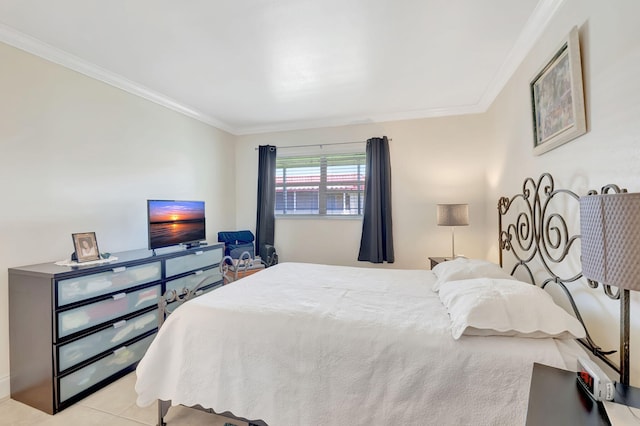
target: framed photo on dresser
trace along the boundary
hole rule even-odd
[[[101,259],[96,238],[95,232],[87,232],[85,233],[76,233],[72,234],[75,251],[78,263],[97,260]]]

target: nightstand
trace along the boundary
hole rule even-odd
[[[428,257],[428,258],[430,261],[430,268],[432,269],[437,265],[440,263],[450,260],[452,259],[449,257]]]
[[[528,426],[555,425],[570,426],[611,425],[603,404],[592,399],[577,382],[576,373],[540,364],[534,363],[529,396],[526,424]],[[616,383],[616,390],[614,401],[618,403],[635,407],[640,407],[640,389]]]

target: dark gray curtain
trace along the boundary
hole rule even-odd
[[[385,136],[381,138],[372,138],[367,141],[366,156],[365,195],[363,224],[359,255],[357,260],[378,263],[386,262],[394,263],[393,235],[392,229],[391,188],[391,173],[388,138]]]
[[[267,146],[259,146],[258,184],[257,199],[256,249],[262,258],[267,262],[266,246],[273,246],[274,242],[275,220],[275,193],[276,153],[276,146],[265,145]]]

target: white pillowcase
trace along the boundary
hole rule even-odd
[[[457,258],[450,261],[442,262],[435,266],[432,271],[436,276],[436,281],[433,287],[433,291],[437,292],[442,284],[449,281],[464,280],[468,279],[481,278],[510,279],[517,280],[505,271],[497,264],[483,260],[477,259]]]
[[[454,339],[459,339],[463,334],[485,336],[493,335],[538,338],[584,338],[586,333],[582,325],[578,320],[556,304],[546,291],[534,285],[514,280],[481,278],[472,280],[451,281],[441,284],[439,297],[449,312]]]

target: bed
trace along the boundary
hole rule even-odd
[[[524,424],[533,362],[574,370],[577,357],[586,355],[576,339],[581,338],[593,353],[601,350],[594,345],[580,320],[558,307],[542,288],[517,281],[497,265],[474,259],[458,259],[440,264],[433,271],[375,269],[285,262],[184,303],[168,317],[137,369],[138,406],[146,406],[159,400],[159,424],[169,404],[201,407],[260,425],[331,425],[372,424],[505,425]],[[518,199],[532,204],[535,213],[525,230],[521,212],[513,224],[500,222],[501,249],[513,251],[518,245],[536,253],[517,257],[514,271],[541,255],[540,242],[534,231],[536,222],[544,223],[540,193],[547,199],[554,186],[551,177],[545,174],[537,181],[525,181],[523,194],[499,201],[501,219]],[[559,233],[559,239],[551,239],[554,250],[573,243]],[[558,276],[543,281],[563,285]],[[535,241],[528,245],[529,232]],[[580,279],[579,272],[569,280]]]

